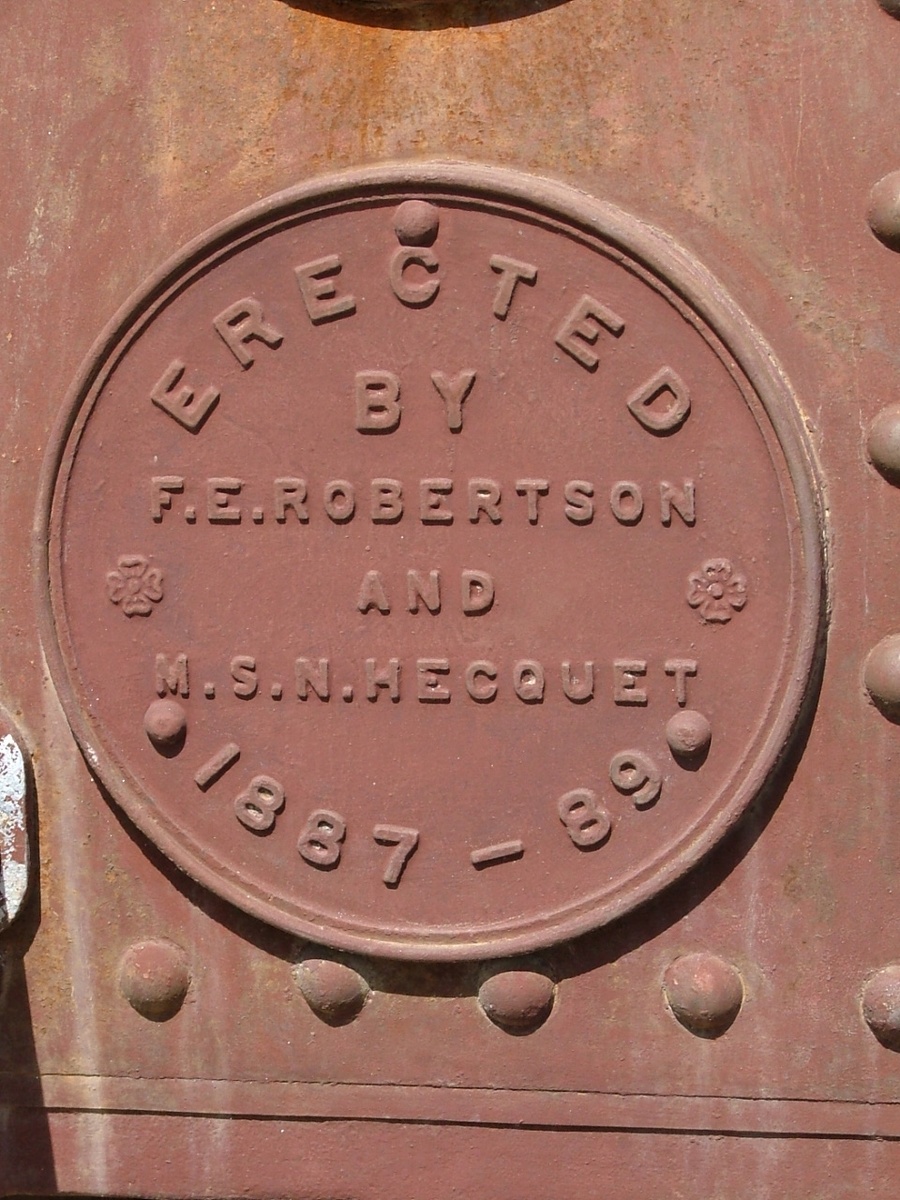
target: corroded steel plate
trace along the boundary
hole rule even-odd
[[[442,165],[374,169],[282,193],[209,232],[168,264],[110,326],[75,385],[47,473],[41,527],[50,583],[45,646],[73,728],[91,765],[134,822],[188,873],[255,916],[324,943],[395,957],[470,958],[539,948],[606,922],[659,891],[719,840],[775,770],[799,714],[815,660],[822,580],[814,486],[791,394],[757,337],[709,275],[661,235],[615,209],[542,180],[486,169]]]

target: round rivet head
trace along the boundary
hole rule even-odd
[[[394,229],[400,245],[413,246],[431,246],[437,238],[440,221],[438,209],[428,202],[419,200],[409,200],[400,204],[394,213]]]
[[[736,1018],[744,999],[743,983],[740,974],[734,965],[712,954],[699,952],[679,957],[670,964],[664,975],[664,994],[672,1013],[684,1027],[698,1036],[715,1037],[725,1032]]]
[[[178,946],[166,940],[148,940],[133,944],[122,957],[119,968],[119,984],[122,994],[135,1010],[149,1020],[164,1021],[174,1016],[181,1008],[191,983],[191,977],[186,953]]]
[[[350,1022],[360,1013],[370,993],[369,985],[358,972],[348,965],[329,959],[307,958],[297,965],[294,970],[295,978],[300,991],[312,1011],[327,1024],[342,1025]]]
[[[711,740],[711,726],[707,717],[698,711],[686,709],[675,714],[667,723],[665,732],[670,749],[676,758],[696,759],[707,753]]]
[[[526,970],[512,970],[498,972],[484,980],[479,989],[478,997],[480,1005],[486,1016],[496,1025],[510,1033],[529,1033],[537,1029],[545,1022],[553,1007],[556,989],[552,980],[542,973]]]
[[[880,970],[866,981],[862,991],[860,1000],[862,1014],[866,1023],[879,1042],[891,1049],[900,1049],[900,965],[890,965]]]
[[[875,705],[888,717],[900,717],[900,635],[894,634],[886,637],[871,650],[866,660],[864,670],[864,684]]]
[[[885,479],[894,484],[900,484],[900,404],[888,406],[878,414],[870,426],[867,441],[868,458]]]
[[[900,250],[900,171],[895,171],[878,181],[874,186],[870,194],[868,214],[868,221],[872,231],[878,239],[891,249]]]
[[[152,744],[161,751],[170,751],[183,745],[187,727],[187,718],[184,708],[176,701],[169,699],[160,699],[151,703],[146,711],[144,718],[144,729]]]

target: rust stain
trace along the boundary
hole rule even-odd
[[[97,97],[109,97],[127,87],[131,79],[127,51],[127,29],[119,24],[103,26],[91,37],[84,56],[84,73],[86,81],[94,86],[88,93],[89,100],[96,102]]]
[[[785,897],[795,904],[812,906],[818,919],[825,924],[830,924],[833,920],[838,907],[833,880],[825,865],[811,858],[798,863],[791,864],[782,876],[782,884]]]

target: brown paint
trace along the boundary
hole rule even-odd
[[[889,646],[897,625],[895,445],[897,253],[892,252],[895,176],[898,30],[893,2],[751,3],[443,3],[393,11],[346,3],[81,0],[42,6],[11,0],[0,11],[2,84],[4,393],[0,466],[0,698],[32,763],[37,807],[28,899],[0,935],[0,1194],[291,1197],[484,1194],[512,1200],[613,1191],[615,1195],[894,1197],[897,1177],[896,930],[898,732]],[[713,438],[691,374],[670,359],[672,389],[649,398],[661,361],[619,387],[622,421],[611,449],[578,422],[550,423],[540,450],[591,459],[571,475],[570,544],[596,546],[599,531],[625,551],[608,584],[575,612],[558,601],[591,559],[543,554],[559,478],[545,458],[507,474],[519,440],[479,417],[479,393],[504,370],[500,392],[542,344],[559,357],[516,389],[546,420],[562,369],[597,388],[611,363],[634,361],[633,316],[608,295],[593,296],[626,327],[579,348],[603,353],[594,374],[556,342],[589,286],[580,278],[551,306],[532,222],[511,247],[486,246],[484,306],[459,286],[473,239],[451,240],[459,187],[427,191],[415,164],[453,160],[515,171],[558,213],[537,177],[580,190],[588,224],[611,204],[631,214],[623,240],[648,225],[665,232],[655,277],[677,277],[683,304],[719,329],[744,374],[763,344],[774,356],[752,387],[798,421],[818,463],[819,527],[828,550],[827,657],[783,757],[792,703],[804,690],[804,653],[785,640],[793,674],[767,751],[750,762],[734,734],[735,715],[760,715],[741,695],[777,681],[755,632],[770,528],[790,547],[791,484],[760,505],[753,425]],[[297,307],[268,311],[270,280],[343,249],[325,244],[216,298],[187,287],[181,344],[133,394],[195,456],[228,425],[236,453],[195,477],[134,445],[144,426],[125,418],[74,456],[82,542],[67,560],[53,547],[75,631],[66,677],[44,622],[46,508],[33,556],[26,547],[53,425],[97,331],[182,244],[267,196],[334,172],[402,160],[410,195],[389,171],[354,214],[357,241],[389,261],[352,280],[361,340],[318,377],[346,367],[352,419],[359,371],[397,377],[402,414],[396,430],[348,431],[366,470],[335,463],[343,431],[321,425],[329,473],[301,497],[293,464],[253,497],[243,459],[260,454],[258,417],[285,382],[235,413],[228,403],[297,343]],[[462,552],[483,541],[492,558],[359,563],[348,601],[314,609],[314,626],[340,641],[346,622],[447,628],[448,638],[376,656],[370,681],[322,676],[319,653],[272,668],[273,602],[293,561],[257,550],[278,534],[350,548],[362,527],[396,551],[422,503],[430,520],[411,524],[420,546],[459,536]],[[421,925],[447,922],[477,887],[519,914],[551,911],[540,888],[578,894],[551,844],[578,864],[614,862],[623,828],[676,828],[691,803],[712,804],[715,764],[732,771],[729,837],[705,822],[675,867],[665,836],[648,839],[650,883],[642,903],[618,919],[601,899],[576,941],[554,916],[543,929],[544,951],[501,964],[480,960],[472,938],[491,924],[490,904],[464,921],[452,962],[422,961]],[[351,1021],[322,1021],[299,991],[300,963],[337,963],[333,919],[300,937],[247,913],[248,876],[295,813],[306,766],[293,751],[300,705],[334,721],[311,763],[314,793],[290,831],[290,862],[372,923],[404,903],[419,926],[395,960],[362,953],[317,980],[324,1003],[366,1001]],[[499,787],[421,812],[399,812],[402,785],[466,780],[473,731],[510,718],[497,761],[545,799],[546,772],[560,770],[540,853],[520,821],[533,793]],[[140,539],[110,546],[93,575],[84,564],[112,533],[130,533],[129,456],[161,478],[183,473],[177,553],[158,563]],[[145,1020],[121,991],[123,955],[146,944],[175,947],[189,965],[190,991],[168,1021]],[[405,306],[391,285],[392,211],[410,197],[438,207],[437,272],[410,259],[394,281],[441,285],[429,304]],[[231,374],[195,435],[147,399],[177,356],[193,371],[198,347]],[[688,977],[695,1013],[741,980],[741,1009],[719,1038],[689,1036],[664,1000],[668,969],[698,956],[727,970]],[[142,831],[182,813],[217,812],[196,873],[236,905],[170,861]],[[330,792],[329,779],[352,773],[359,742],[343,734],[367,709],[400,731],[379,753],[380,787]],[[419,343],[393,341],[397,316],[427,326],[448,356],[486,327],[502,338],[485,362],[423,361]],[[513,1012],[556,986],[551,1017],[519,1038],[488,1021],[477,995],[490,977]],[[539,639],[604,637],[611,619],[653,634],[598,656],[588,644],[548,658]],[[671,614],[648,597],[671,557],[685,567],[678,597],[688,645],[668,646]],[[233,559],[252,572],[259,603],[241,599],[240,637],[227,638],[225,575]],[[682,711],[710,722],[709,753],[676,757],[665,731]],[[507,558],[537,550],[527,562],[532,611],[510,610]],[[238,302],[256,296],[270,331],[234,347]],[[140,649],[183,597],[195,589],[174,645]],[[407,900],[444,852],[456,872],[417,909]],[[470,431],[480,427],[491,451],[448,493]],[[666,465],[701,428],[691,472],[642,472],[653,453]],[[759,552],[747,560],[709,537],[755,530]],[[178,654],[220,638],[214,677]],[[708,639],[733,685],[705,695]],[[318,869],[293,849],[314,812],[304,849],[315,860],[342,846],[342,864]],[[522,265],[507,313],[496,257]],[[434,407],[427,437],[408,401],[413,385]],[[660,344],[683,351],[690,330],[661,320]],[[248,857],[223,886],[223,863],[241,836]],[[632,584],[640,539],[649,545],[647,589]],[[159,333],[156,316],[123,358],[123,370]],[[410,736],[410,705],[438,732],[430,741]],[[146,526],[163,550],[172,512],[153,523],[146,493]],[[746,343],[712,310],[728,294]],[[199,573],[192,550],[214,539],[223,550]],[[371,874],[341,875],[364,841]],[[389,460],[395,438],[409,438],[410,471]],[[315,558],[340,583],[350,558]],[[724,520],[721,499],[742,500],[749,516]],[[135,763],[151,764],[154,786],[135,789]],[[769,762],[768,781],[752,800],[751,770]],[[540,338],[522,338],[521,312],[540,319]],[[391,656],[401,665],[401,700],[391,703]],[[506,623],[510,652],[501,660],[490,639]],[[384,224],[368,224],[390,174]],[[652,411],[673,423],[662,437],[645,428]],[[425,469],[418,456],[429,445],[451,448]],[[384,350],[384,361],[355,361],[362,344]],[[147,984],[164,988],[167,965],[156,961]],[[214,380],[184,374],[200,400]],[[264,422],[275,455],[294,451]],[[396,521],[396,481],[411,507]],[[711,402],[740,414],[727,388]],[[786,567],[772,596],[792,595]],[[356,485],[353,516],[339,481]],[[258,753],[271,744],[284,774]]]

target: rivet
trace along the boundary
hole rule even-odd
[[[127,950],[119,963],[119,987],[125,998],[137,1012],[149,1020],[164,1021],[174,1016],[181,1008],[191,983],[191,978],[187,956],[181,948],[167,939],[139,941]]]
[[[891,1049],[900,1049],[900,965],[890,965],[880,970],[866,981],[863,987],[860,1000],[862,1015],[873,1034],[882,1044]]]
[[[507,970],[492,974],[481,983],[478,995],[480,1006],[488,1018],[500,1028],[512,1033],[529,1033],[537,1029],[545,1022],[553,1007],[556,989],[554,982],[543,973],[527,970]]]
[[[667,741],[675,758],[697,759],[708,751],[711,740],[711,726],[707,717],[698,711],[686,709],[678,712],[667,722],[665,730]]]
[[[868,214],[868,221],[872,231],[878,239],[891,249],[900,250],[900,171],[895,171],[884,177],[875,184],[870,194]]]
[[[178,702],[171,699],[162,699],[151,702],[144,716],[144,726],[147,736],[155,747],[162,752],[174,750],[183,744],[187,727],[187,717],[184,709]]]
[[[431,246],[437,238],[440,220],[438,210],[430,203],[419,200],[409,200],[400,204],[394,213],[394,229],[400,245],[413,246]]]
[[[900,715],[900,634],[894,634],[886,637],[871,650],[866,660],[864,670],[864,684],[874,703],[886,716],[893,717]]]
[[[743,981],[736,967],[717,956],[706,952],[698,952],[681,956],[673,961],[666,970],[663,983],[665,997],[672,1012],[679,1022],[691,1032],[699,1036],[716,1037],[728,1030],[741,1008],[744,997]]]
[[[895,484],[900,484],[900,403],[885,408],[876,417],[870,426],[867,441],[867,450],[870,461],[886,480]]]
[[[370,993],[369,986],[363,977],[352,967],[330,959],[306,958],[294,968],[294,975],[300,991],[312,1011],[326,1023],[333,1025],[347,1024],[357,1016],[363,1007]]]

